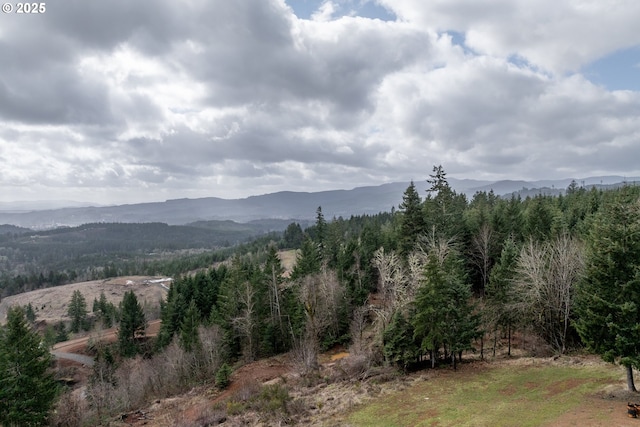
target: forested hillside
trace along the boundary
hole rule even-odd
[[[349,348],[361,375],[376,366],[395,366],[402,371],[447,365],[455,368],[469,350],[484,356],[495,355],[498,340],[506,340],[509,354],[513,335],[534,337],[544,344],[544,351],[560,355],[570,350],[586,348],[627,367],[629,389],[635,389],[632,369],[640,367],[639,331],[640,317],[640,187],[628,186],[607,191],[570,184],[565,195],[502,199],[491,192],[477,192],[470,200],[450,187],[443,169],[435,166],[423,195],[412,182],[402,194],[402,203],[391,212],[327,220],[318,206],[315,223],[306,228],[292,222],[281,235],[270,235],[233,250],[230,262],[205,269],[176,277],[161,308],[161,328],[156,340],[140,347],[135,329],[126,344],[99,350],[94,379],[87,390],[92,414],[131,409],[152,399],[189,389],[195,383],[214,379],[220,389],[228,384],[231,366],[290,351],[301,378],[318,378],[319,353],[338,344]],[[135,394],[111,378],[123,369],[132,369],[126,360],[142,351],[150,364],[137,372]],[[101,232],[96,225],[41,235],[37,239],[56,240],[61,232],[72,249],[72,235]],[[170,249],[171,227],[151,224],[160,251]],[[297,263],[291,273],[285,275],[278,249],[298,249]],[[122,224],[120,230],[144,242],[146,233]],[[7,237],[3,246],[26,237],[14,234]],[[131,301],[131,309],[118,311],[136,313],[136,303]],[[197,224],[202,234],[211,224]],[[123,313],[115,322],[126,321]],[[110,408],[98,402],[113,402]]]
[[[640,221],[638,199],[640,187],[627,186],[613,191],[587,190],[572,182],[564,196],[502,199],[491,193],[479,192],[470,200],[450,189],[443,168],[437,167],[429,178],[430,190],[422,196],[412,184],[407,188],[397,212],[326,221],[319,207],[316,224],[306,229],[297,264],[290,278],[282,278],[282,269],[273,246],[265,261],[237,256],[230,267],[225,266],[194,277],[186,277],[176,282],[165,305],[160,345],[166,345],[176,333],[181,337],[188,333],[181,329],[187,315],[195,316],[202,324],[216,324],[222,329],[229,359],[241,357],[249,360],[293,348],[304,348],[307,355],[337,343],[368,347],[372,357],[407,367],[425,356],[433,366],[445,361],[455,364],[466,350],[495,351],[496,337],[524,330],[541,337],[555,353],[582,346],[580,336],[588,336],[587,320],[578,318],[575,307],[586,302],[577,292],[591,263],[603,256],[597,253],[604,243],[623,236],[605,237],[597,233],[598,225],[613,221],[611,210],[622,209],[627,212],[628,232]],[[638,252],[640,234],[626,236],[625,268],[636,271],[638,260],[630,255]],[[638,291],[629,289],[635,277],[630,272],[615,285],[630,291],[609,304],[621,304],[624,297],[634,302]],[[369,321],[376,332],[368,344],[360,343],[362,330]],[[634,308],[628,319],[638,321],[640,312]],[[310,370],[315,362],[312,356],[306,361]],[[630,351],[626,347],[618,350],[620,355]],[[584,317],[590,316],[588,307],[583,309]]]
[[[135,274],[155,274],[172,275],[184,273],[192,269],[210,266],[213,262],[222,260],[235,250],[236,245],[261,236],[267,239],[278,239],[288,222],[280,220],[264,220],[242,224],[231,221],[204,221],[183,226],[172,226],[162,223],[96,223],[73,227],[65,227],[44,231],[36,231],[10,226],[3,226],[0,236],[0,296],[79,281]]]

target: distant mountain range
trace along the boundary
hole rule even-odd
[[[401,203],[403,194],[409,182],[398,182],[376,186],[360,187],[349,190],[339,190],[316,192],[292,192],[286,191],[239,199],[204,198],[167,200],[163,202],[132,204],[113,206],[84,206],[70,203],[67,207],[42,210],[23,202],[11,204],[0,202],[0,224],[7,224],[34,229],[45,229],[63,226],[76,226],[89,223],[106,222],[135,223],[160,222],[172,225],[182,225],[199,221],[218,220],[232,220],[238,222],[247,222],[260,219],[278,219],[309,220],[314,218],[317,208],[321,206],[326,220],[341,216],[347,218],[352,215],[373,214],[389,211]],[[573,179],[533,181],[485,181],[449,178],[449,183],[452,188],[471,197],[478,191],[492,191],[501,196],[519,194],[524,197],[539,194],[560,194],[567,188]],[[579,186],[606,188],[628,182],[640,182],[640,177],[627,178],[617,175],[574,179]],[[429,184],[424,180],[414,182],[420,194],[424,197]]]

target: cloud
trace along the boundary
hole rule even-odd
[[[586,63],[637,41],[640,6],[602,5],[598,2],[498,0],[489,4],[466,0],[429,1],[377,0],[399,18],[387,22],[354,15],[354,2],[320,1],[313,19],[299,19],[283,0],[113,2],[106,4],[61,0],[39,16],[0,15],[0,175],[4,197],[65,198],[75,197],[107,203],[209,196],[238,197],[283,189],[313,191],[427,177],[433,164],[443,164],[450,176],[504,179],[586,176],[598,173],[640,174],[633,160],[639,157],[639,92],[609,91],[588,81],[578,70]],[[452,37],[453,31],[464,35],[464,47]]]
[[[603,2],[596,0],[543,0],[539,1],[521,0],[497,0],[489,2],[480,2],[473,0],[437,0],[426,2],[419,0],[378,0],[386,7],[390,9],[403,20],[438,31],[454,31],[466,34],[465,42],[469,47],[482,54],[503,57],[515,56],[523,58],[535,66],[553,72],[575,72],[585,65],[613,51],[637,45],[640,38],[640,27],[634,24],[640,19],[640,4],[629,2]]]

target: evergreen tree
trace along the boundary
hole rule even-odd
[[[513,285],[513,280],[516,274],[518,253],[518,248],[512,238],[508,238],[504,245],[500,259],[491,271],[489,283],[485,294],[487,302],[487,314],[490,319],[490,323],[493,327],[494,336],[493,351],[494,357],[496,350],[498,328],[506,328],[508,337],[508,354],[511,355],[511,333],[517,318],[517,316],[511,306],[513,303],[512,289]]]
[[[44,424],[57,393],[56,383],[50,370],[51,356],[47,348],[42,342],[38,334],[29,327],[22,309],[17,307],[9,309],[7,316],[7,323],[5,327],[0,328],[0,424],[7,426],[35,426]]]
[[[56,343],[61,342],[67,341],[69,338],[66,328],[65,323],[60,321],[54,325],[54,330],[56,334],[55,341]]]
[[[263,335],[265,339],[265,344],[268,348],[268,353],[277,353],[281,352],[288,347],[289,335],[285,317],[285,307],[281,285],[283,281],[284,268],[278,255],[275,246],[271,245],[268,252],[267,259],[262,269],[264,286],[267,290],[269,304],[268,313],[268,317],[264,323],[263,328]]]
[[[36,319],[36,314],[33,307],[32,303],[30,302],[25,308],[25,316],[27,320],[31,323],[34,323]]]
[[[186,312],[187,304],[182,293],[179,291],[178,280],[171,287],[168,293],[166,303],[161,303],[161,326],[156,341],[156,345],[158,348],[162,348],[168,345],[171,341],[176,331],[178,331],[182,320],[182,315]]]
[[[68,314],[71,319],[71,331],[74,333],[78,333],[81,328],[85,328],[87,324],[87,306],[85,298],[79,290],[75,290],[72,295],[67,314]]]
[[[536,240],[543,241],[549,238],[553,229],[554,216],[551,205],[553,200],[549,197],[537,196],[533,199],[529,200],[529,205],[526,211],[526,234]]]
[[[115,319],[116,315],[116,309],[113,303],[109,302],[106,297],[106,296],[102,290],[99,299],[94,299],[93,307],[93,311],[100,319],[102,323],[104,328],[111,328]]]
[[[390,323],[384,332],[383,336],[384,348],[384,356],[387,361],[401,367],[405,372],[411,362],[415,362],[420,354],[420,350],[414,339],[414,334],[413,325],[406,319],[404,314],[400,310],[395,312]]]
[[[127,291],[124,295],[121,305],[118,335],[118,344],[120,352],[123,356],[128,357],[135,355],[138,351],[137,338],[144,336],[146,325],[146,319],[142,307],[139,303],[135,294],[133,291]]]
[[[297,249],[301,247],[304,238],[304,234],[301,227],[299,223],[291,223],[286,229],[283,234],[283,248],[288,249]]]
[[[401,254],[406,256],[414,250],[419,236],[425,233],[425,225],[422,208],[422,201],[416,189],[413,180],[403,194],[403,202],[399,205],[400,215],[400,226],[399,245]]]
[[[456,360],[456,355],[470,349],[474,339],[478,337],[479,318],[471,305],[471,287],[467,282],[462,262],[456,251],[448,244],[442,241],[431,242],[431,247],[428,253],[425,268],[425,281],[418,289],[416,297],[415,307],[416,313],[413,319],[414,337],[420,344],[422,350],[430,351],[432,366],[435,365],[435,361],[441,347],[445,348],[445,357],[450,356],[455,368]]]
[[[226,389],[229,385],[231,381],[231,377],[232,371],[231,367],[225,362],[220,367],[216,373],[215,378],[215,382],[217,387],[221,389]]]
[[[185,351],[190,352],[194,350],[200,346],[198,331],[198,328],[200,324],[200,313],[194,300],[192,300],[188,308],[180,325],[180,344]]]
[[[260,279],[260,271],[257,265],[252,261],[236,256],[233,260],[224,281],[220,284],[216,307],[212,310],[210,318],[211,322],[221,327],[224,335],[223,339],[225,350],[229,352],[228,357],[232,358],[238,356],[241,351],[241,340],[236,328],[234,326],[234,321],[239,315],[241,308],[239,297],[239,292],[247,282],[253,282]]]
[[[577,330],[587,347],[599,354],[608,362],[618,362],[627,369],[627,383],[630,391],[635,391],[633,368],[640,369],[640,288],[640,202],[637,196],[627,189],[623,189],[615,202],[607,205],[596,217],[587,240],[586,272],[577,289],[575,310],[578,316],[576,323]]]
[[[291,278],[295,280],[303,277],[307,275],[319,272],[321,268],[322,262],[321,254],[317,245],[308,237],[306,237],[303,242],[301,249],[297,256],[297,261],[292,272]]]
[[[492,211],[492,221],[493,227],[498,233],[502,241],[510,237],[514,239],[514,241],[519,243],[523,241],[523,233],[524,223],[522,211],[522,202],[519,196],[512,195],[512,197],[507,201],[501,200],[497,202],[495,207]]]
[[[318,246],[321,258],[325,256],[325,249],[327,234],[327,224],[324,217],[321,206],[319,206],[316,211],[316,218],[314,238]]]
[[[464,217],[464,212],[467,206],[466,198],[463,193],[459,195],[450,187],[446,178],[446,174],[441,166],[434,166],[433,173],[427,181],[431,185],[428,191],[430,193],[424,202],[424,208],[425,228],[428,235],[432,235],[438,238],[443,238],[447,240],[454,239],[459,241],[463,241],[465,236]]]

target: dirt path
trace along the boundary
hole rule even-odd
[[[118,338],[118,328],[111,328],[89,334],[83,337],[77,338],[67,341],[60,342],[53,346],[53,351],[51,352],[54,356],[57,354],[67,354],[72,353],[82,355],[85,353],[87,345],[90,341],[95,341],[105,343],[110,343],[115,342]],[[161,319],[153,320],[147,324],[147,328],[145,332],[146,336],[151,338],[157,336],[160,329]],[[59,357],[65,358],[63,355]]]
[[[55,351],[51,354],[57,359],[64,359],[73,361],[90,367],[94,365],[94,359],[91,357],[83,355],[73,353],[57,352]]]

